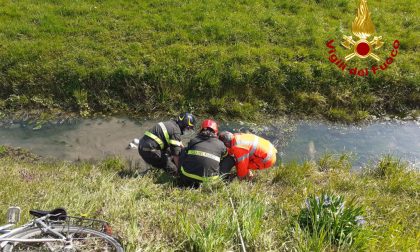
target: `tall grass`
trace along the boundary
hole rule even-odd
[[[207,212],[196,213],[205,216],[205,220],[195,220],[181,212],[179,214],[179,220],[180,224],[177,231],[181,237],[183,236],[185,240],[180,244],[184,250],[191,251],[219,251],[233,246],[232,241],[235,235],[236,227],[232,220],[232,211],[226,207],[218,206],[219,209],[215,208],[210,214]]]
[[[369,6],[376,29],[376,35],[384,37],[385,45],[377,52],[384,61],[392,49],[392,43],[396,38],[402,42],[396,61],[385,71],[362,79],[343,74],[328,59],[326,40],[335,39],[339,56],[344,57],[348,52],[338,46],[342,36],[351,34],[351,25],[359,1],[205,1],[106,1],[22,1],[14,2],[3,1],[0,5],[0,109],[42,108],[51,109],[58,107],[77,111],[84,115],[95,112],[133,111],[147,113],[181,109],[230,116],[252,118],[260,112],[276,114],[291,112],[310,114],[322,114],[333,120],[363,120],[368,114],[395,113],[407,114],[411,109],[419,109],[420,100],[418,66],[418,21],[420,3],[414,0],[370,1]],[[353,67],[365,67],[378,63],[368,60],[355,59],[350,62]]]
[[[127,251],[240,251],[240,241],[237,229],[238,224],[246,247],[250,251],[358,251],[362,250],[377,251],[418,251],[419,202],[419,172],[400,168],[393,176],[408,178],[399,180],[400,186],[391,188],[394,183],[391,177],[379,177],[368,172],[350,172],[345,168],[346,164],[340,161],[340,157],[329,157],[331,163],[345,166],[334,169],[319,169],[318,162],[294,163],[260,172],[253,183],[236,181],[229,184],[208,184],[198,189],[184,189],[176,186],[176,182],[159,171],[140,176],[130,176],[119,172],[127,168],[125,162],[114,157],[98,163],[83,163],[24,161],[8,156],[0,158],[0,216],[5,216],[7,207],[18,204],[23,210],[23,222],[30,219],[28,209],[50,209],[60,206],[65,207],[71,215],[86,214],[90,217],[104,219],[110,222],[116,235],[120,237]],[[319,227],[318,232],[312,232],[296,218],[307,209],[304,202],[309,197],[311,207],[320,207],[322,222],[317,221],[314,213],[310,213],[310,226]],[[321,196],[323,192],[329,192],[336,197],[334,208],[321,208],[326,201],[324,197],[319,198],[319,203],[311,195]],[[355,216],[364,216],[363,236],[356,235]],[[345,200],[345,209],[351,210],[350,214],[331,217]],[[234,202],[237,219],[233,217],[233,210],[230,199]],[[385,156],[381,162],[396,163]],[[357,205],[351,206],[350,201],[357,198]],[[372,165],[372,169],[384,166],[379,163]],[[357,211],[359,207],[363,210],[363,215]],[[351,226],[342,233],[338,231]],[[353,240],[349,243],[350,233]],[[352,224],[345,223],[346,219]]]
[[[385,155],[376,165],[366,167],[365,171],[365,175],[374,177],[382,181],[381,185],[388,191],[392,193],[399,192],[403,192],[417,197],[420,189],[420,185],[415,181],[417,177],[411,175],[409,164],[399,159],[397,159],[389,155]]]
[[[339,247],[344,247],[351,246],[354,242],[355,239],[360,239],[360,227],[366,223],[363,216],[363,210],[355,204],[354,199],[346,202],[343,197],[331,194],[323,193],[320,197],[312,195],[305,200],[305,207],[300,212],[297,218],[300,226],[304,230],[314,239],[320,239],[320,243],[324,245],[324,243]]]

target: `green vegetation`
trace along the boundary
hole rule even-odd
[[[151,172],[142,177],[122,177],[118,174],[132,174],[132,168],[128,167],[119,159],[111,158],[99,163],[83,163],[75,164],[64,162],[53,163],[17,161],[14,156],[0,158],[0,216],[4,216],[9,205],[19,205],[24,211],[23,222],[29,219],[28,210],[32,208],[51,209],[58,206],[65,206],[72,215],[85,214],[89,216],[108,220],[128,251],[142,250],[153,251],[239,251],[240,245],[235,218],[230,203],[230,196],[235,206],[242,235],[248,251],[418,251],[419,248],[420,176],[418,172],[409,170],[404,162],[387,157],[359,172],[350,171],[346,154],[340,157],[330,155],[317,162],[290,163],[282,167],[260,172],[254,183],[234,181],[227,185],[221,183],[207,184],[196,190],[178,188],[175,181],[160,172]],[[356,225],[366,221],[363,226]]]
[[[301,210],[298,217],[299,225],[307,232],[312,235],[313,239],[322,239],[322,243],[328,242],[329,243],[339,247],[346,246],[351,246],[356,241],[363,239],[363,236],[359,236],[361,227],[366,222],[361,214],[363,213],[361,207],[356,207],[353,201],[351,201],[346,205],[343,197],[334,195],[322,194],[322,196],[311,196],[305,201],[306,207]]]
[[[6,153],[7,149],[5,146],[1,145],[0,146],[0,155],[4,155]]]
[[[16,2],[4,1],[0,3],[0,110],[36,109],[78,111],[83,117],[98,112],[112,113],[119,111],[153,114],[160,111],[171,112],[182,110],[234,117],[252,118],[261,112],[270,114],[295,113],[322,115],[333,120],[363,120],[370,114],[381,115],[385,113],[404,115],[419,108],[420,100],[419,55],[419,29],[420,2],[413,0],[379,1],[373,0],[368,3],[376,30],[375,36],[382,36],[385,45],[376,52],[383,63],[392,49],[392,42],[397,38],[401,43],[398,55],[387,70],[364,77],[355,77],[344,74],[328,60],[327,40],[334,39],[338,57],[342,58],[350,52],[339,46],[343,35],[351,35],[351,26],[359,1],[338,0],[278,1],[259,0],[255,1],[177,1],[173,0],[143,1],[77,1],[73,0],[55,1],[34,1],[25,0]],[[378,64],[375,60],[354,58],[348,63],[349,67],[363,68]]]

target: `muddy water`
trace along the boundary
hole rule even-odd
[[[107,156],[116,155],[129,159],[137,159],[138,155],[136,151],[130,151],[126,150],[127,145],[134,137],[138,137],[142,135],[146,129],[154,125],[152,122],[134,122],[129,120],[118,118],[104,119],[94,119],[78,120],[72,123],[55,126],[51,126],[35,130],[29,127],[24,127],[17,124],[7,128],[0,128],[0,144],[26,148],[37,154],[42,156],[65,160],[78,160],[101,159]]]
[[[268,139],[274,143],[278,149],[280,157],[285,163],[295,159],[299,161],[317,159],[325,152],[334,153],[352,153],[354,167],[359,167],[369,162],[375,161],[384,154],[390,154],[408,161],[419,170],[420,168],[420,126],[418,122],[377,122],[362,126],[349,126],[319,122],[301,121],[290,121],[282,119],[267,125],[259,125],[243,123],[228,123],[221,125],[221,129],[246,132],[251,131]],[[36,130],[16,124],[0,128],[0,145],[7,145],[26,148],[39,155],[64,160],[78,160],[101,159],[111,155],[116,155],[126,159],[138,162],[140,159],[136,150],[126,148],[132,139],[143,135],[144,131],[152,127],[157,121],[139,121],[135,122],[125,118],[111,118],[109,119],[84,119],[58,126],[50,126]],[[184,137],[184,145],[193,136],[194,132],[189,132]]]

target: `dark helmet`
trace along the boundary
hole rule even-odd
[[[192,114],[188,113],[181,113],[176,120],[177,123],[180,127],[182,132],[185,130],[194,129],[196,123],[196,119]]]
[[[218,132],[218,126],[216,122],[210,119],[207,119],[203,121],[201,125],[201,130],[207,129],[211,129],[217,136]]]
[[[226,147],[230,148],[232,145],[232,141],[234,137],[234,136],[231,132],[227,131],[224,131],[219,134],[219,140],[221,140],[224,144]]]

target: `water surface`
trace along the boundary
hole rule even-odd
[[[285,162],[295,160],[300,161],[316,159],[326,152],[333,153],[352,153],[354,167],[360,167],[370,162],[374,162],[380,157],[386,154],[390,154],[410,162],[416,168],[420,169],[420,126],[418,122],[376,122],[362,126],[331,124],[322,122],[304,121],[289,121],[284,119],[267,125],[259,125],[233,122],[222,124],[221,129],[246,132],[250,131],[268,139],[275,144],[279,151],[280,158]],[[62,125],[54,125],[37,130],[17,124],[7,127],[0,127],[0,144],[26,148],[39,155],[64,160],[77,160],[102,159],[111,155],[119,156],[125,159],[139,161],[140,159],[136,150],[126,148],[129,142],[134,138],[139,138],[158,121],[134,121],[122,118],[111,118],[107,119],[81,119],[74,122]],[[184,146],[195,133],[190,132],[183,137]]]

